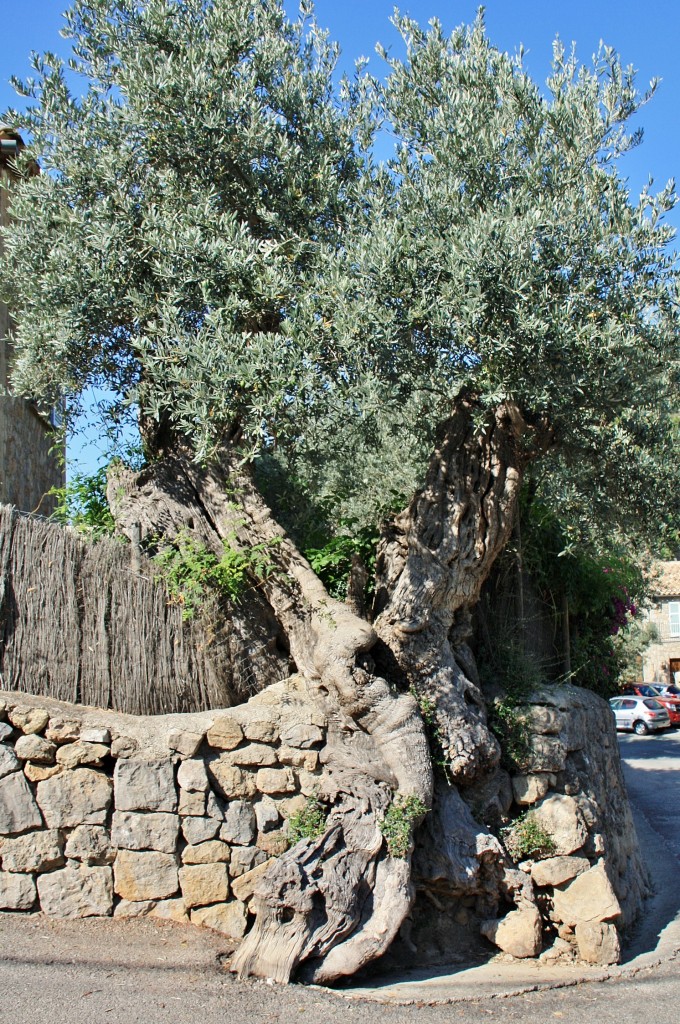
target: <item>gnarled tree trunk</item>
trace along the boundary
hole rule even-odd
[[[375,627],[329,594],[285,532],[278,526],[237,454],[226,452],[220,464],[201,469],[182,454],[169,455],[138,474],[118,468],[110,481],[109,496],[119,528],[130,536],[138,523],[143,535],[171,537],[186,529],[218,555],[225,541],[243,549],[266,544],[273,568],[259,584],[287,640],[295,666],[328,702],[335,740],[326,769],[329,782],[324,797],[332,804],[325,833],[317,841],[303,840],[277,860],[263,877],[256,892],[256,923],[240,947],[233,966],[243,975],[253,974],[285,982],[297,971],[320,983],[351,974],[386,951],[411,907],[414,895],[410,877],[410,857],[391,857],[379,827],[390,801],[411,796],[431,807],[433,787],[431,756],[416,698],[436,704],[437,728],[454,782],[468,782],[497,763],[498,747],[487,727],[484,705],[467,642],[468,615],[496,556],[508,540],[527,453],[524,422],[515,408],[506,404],[478,424],[473,402],[464,402],[444,426],[424,487],[386,530],[380,545]]]

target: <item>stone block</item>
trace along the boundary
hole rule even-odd
[[[502,919],[483,922],[480,927],[481,933],[504,952],[518,958],[524,958],[535,957],[540,953],[542,941],[541,917],[537,908],[531,905],[527,905],[510,912]]]
[[[31,782],[36,783],[44,781],[62,773],[65,768],[61,765],[54,765],[50,766],[34,764],[27,761],[24,765],[24,773],[27,779]]]
[[[290,844],[286,831],[282,829],[278,830],[259,834],[257,838],[257,847],[261,850],[268,856],[279,856],[287,850]]]
[[[11,725],[5,722],[0,722],[0,742],[8,741],[13,734],[14,731]]]
[[[52,743],[41,736],[35,734],[21,735],[17,740],[15,746],[15,753],[18,758],[23,761],[29,760],[36,763],[49,765],[54,764],[56,751],[56,746]]]
[[[187,759],[182,762],[178,769],[177,780],[181,789],[187,791],[204,793],[209,790],[209,782],[205,765],[202,760],[193,760]]]
[[[218,834],[221,824],[220,820],[209,816],[197,817],[188,816],[181,819],[182,832],[187,842],[193,846],[212,839]]]
[[[275,743],[278,739],[278,720],[264,709],[260,710],[253,709],[252,712],[244,722],[242,726],[244,735],[247,740],[260,743]]]
[[[230,751],[237,747],[243,739],[243,730],[237,721],[233,718],[229,716],[223,716],[216,719],[212,726],[207,730],[206,738],[209,745],[217,749]]]
[[[82,739],[78,741],[60,746],[56,753],[56,762],[70,769],[86,765],[100,766],[104,758],[110,754],[110,746],[103,744],[86,741]]]
[[[319,726],[288,720],[283,723],[280,734],[281,743],[292,748],[304,749],[308,749],[323,742],[324,735]]]
[[[199,792],[191,792],[186,790],[180,789],[178,807],[178,812],[180,816],[204,816],[206,812],[206,797],[205,793]]]
[[[613,923],[597,922],[581,922],[576,924],[575,933],[580,959],[592,964],[605,965],[615,964],[620,961],[621,951],[619,935],[616,927]]]
[[[588,831],[577,803],[572,796],[553,794],[543,799],[532,808],[531,814],[534,819],[551,837],[555,845],[555,855],[568,855],[580,849],[584,844],[588,836]]]
[[[74,720],[71,720],[60,717],[55,717],[50,719],[48,727],[45,733],[45,738],[56,744],[71,743],[78,740],[80,736],[80,723]]]
[[[48,916],[60,918],[80,918],[94,916],[108,916],[112,914],[113,906],[113,896],[112,873],[110,867],[93,867],[83,864],[68,866],[62,870],[40,875],[38,879],[38,890],[41,908]]]
[[[114,909],[113,914],[114,918],[135,918],[148,916],[151,911],[157,906],[156,901],[151,900],[135,902],[121,899]]]
[[[18,874],[0,871],[0,910],[30,910],[34,905],[36,898],[36,886],[33,877],[27,874]]]
[[[270,858],[260,849],[256,847],[241,847],[237,846],[231,849],[230,866],[230,874],[233,879],[249,872],[255,867]]]
[[[80,825],[71,832],[66,842],[65,853],[68,858],[81,861],[89,865],[107,865],[112,864],[115,858],[115,852],[111,844],[110,837],[107,829],[101,825]]]
[[[178,729],[173,729],[168,733],[167,740],[168,748],[180,754],[184,757],[191,758],[196,754],[206,736],[204,731],[195,732]]]
[[[37,800],[49,828],[75,827],[82,824],[105,824],[112,798],[113,787],[110,779],[102,773],[88,768],[79,768],[72,771],[67,771],[39,783],[37,787]]]
[[[229,886],[227,865],[223,863],[212,863],[210,864],[186,865],[179,870],[179,877],[183,900],[187,909],[225,901],[228,897]]]
[[[146,852],[119,850],[114,865],[114,884],[115,892],[125,899],[136,902],[146,900],[164,899],[175,894],[179,886],[177,861],[174,855],[158,852]]]
[[[319,756],[318,751],[297,749],[286,746],[282,746],[277,750],[278,759],[281,764],[303,769],[307,771],[313,771],[318,767],[319,761]]]
[[[564,889],[555,889],[553,896],[554,913],[558,921],[573,927],[579,924],[612,920],[620,916],[621,908],[605,870],[604,862],[600,861],[598,864],[578,876]]]
[[[526,775],[516,775],[512,777],[512,791],[515,802],[522,806],[532,805],[545,796],[549,788],[549,775],[545,773],[537,773]]]
[[[229,863],[230,857],[230,848],[227,844],[219,840],[210,840],[198,845],[189,845],[182,851],[182,860],[183,864],[192,864]]]
[[[276,753],[272,747],[264,744],[252,743],[231,752],[223,759],[234,765],[242,767],[254,767],[271,766],[277,764],[277,758]]]
[[[0,848],[3,870],[13,872],[21,872],[25,873],[50,871],[63,865],[64,861],[63,848],[63,840],[59,831],[52,829],[29,833],[13,838],[4,839]]]
[[[208,774],[219,792],[227,799],[252,798],[256,792],[256,781],[254,775],[224,761],[220,758],[208,764]]]
[[[535,862],[531,867],[531,876],[535,884],[540,887],[551,886],[561,886],[588,870],[590,866],[588,859],[581,857],[558,856]]]
[[[179,818],[174,814],[163,812],[153,812],[145,813],[125,811],[115,811],[112,819],[111,842],[114,847],[130,850],[153,850],[165,853],[175,853],[179,831]]]
[[[188,923],[189,919],[185,908],[184,901],[180,898],[157,901],[150,912],[149,916],[164,920],[168,920],[183,924]]]
[[[227,806],[223,823],[220,829],[220,838],[228,843],[246,846],[254,841],[257,831],[256,820],[252,805],[245,801],[232,801]]]
[[[130,758],[134,756],[138,750],[138,745],[137,741],[130,737],[118,735],[114,735],[111,742],[111,753],[113,757],[122,759],[126,758]]]
[[[254,806],[258,832],[265,833],[274,830],[279,826],[281,819],[277,805],[271,798],[265,795]]]
[[[41,815],[25,776],[20,772],[14,772],[0,779],[0,835],[11,835],[36,829],[42,827],[43,823]]]
[[[262,793],[268,794],[289,793],[295,791],[295,782],[292,770],[289,768],[278,769],[266,768],[262,768],[257,771],[256,780],[256,788]]]
[[[0,743],[0,780],[8,775],[20,770],[21,766],[12,748],[4,744]]]
[[[8,717],[13,726],[25,734],[36,734],[41,732],[45,729],[49,722],[49,715],[45,710],[18,705],[8,712]]]
[[[209,928],[226,936],[235,939],[241,939],[245,934],[247,923],[247,915],[245,905],[239,901],[232,900],[230,902],[196,908],[191,911],[190,919],[192,924]]]
[[[548,735],[530,735],[528,739],[527,766],[530,773],[543,772],[560,772],[564,767],[567,756],[567,749],[560,737]]]
[[[239,901],[246,902],[251,899],[260,880],[272,864],[276,862],[275,858],[270,858],[263,861],[250,870],[244,873],[239,877],[234,878],[232,882],[232,893]]]
[[[172,761],[118,760],[114,772],[115,805],[117,810],[175,812],[177,807],[177,795],[174,777],[174,767]]]
[[[87,743],[109,745],[111,742],[111,734],[109,729],[102,727],[88,727],[81,730],[80,740]]]
[[[313,772],[302,770],[297,771],[298,784],[301,794],[305,797],[315,796],[318,792],[322,774],[322,772]]]

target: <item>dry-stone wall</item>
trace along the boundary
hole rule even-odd
[[[326,717],[296,676],[254,697],[249,704],[223,712],[138,718],[11,692],[0,693],[0,910],[41,910],[53,917],[152,915],[207,925],[238,939],[246,931],[248,903],[255,883],[271,858],[287,849],[286,824],[291,815],[302,808],[320,780],[319,751],[325,740]]]
[[[211,927],[239,940],[254,920],[248,909],[257,883],[271,861],[287,849],[289,821],[316,794],[332,802],[334,789],[327,755],[370,758],[370,743],[347,728],[323,692],[296,675],[265,690],[240,707],[195,714],[137,717],[11,692],[0,692],[0,910],[41,911],[56,917],[152,915]],[[575,957],[595,963],[614,963],[620,956],[620,936],[640,911],[646,884],[621,772],[613,720],[607,704],[591,693],[572,687],[550,687],[534,696],[523,712],[527,752],[521,772],[501,771],[462,796],[452,787],[440,791],[436,807],[420,831],[414,858],[414,878],[418,895],[412,916],[392,952],[398,958],[400,941],[411,963],[452,958],[488,941],[514,957]],[[550,849],[512,861],[502,843],[503,827],[526,811],[550,840]]]

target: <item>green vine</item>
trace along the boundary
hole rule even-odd
[[[380,825],[380,829],[386,841],[388,851],[393,858],[406,858],[410,849],[414,823],[427,813],[427,807],[416,795],[397,796],[390,805]]]

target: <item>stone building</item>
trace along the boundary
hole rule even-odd
[[[12,351],[10,339],[11,314],[5,303],[0,302],[0,503],[15,505],[19,510],[49,515],[54,509],[55,500],[47,495],[52,486],[64,486],[64,473],[58,455],[53,449],[57,439],[55,434],[56,410],[42,410],[34,403],[10,396],[8,389],[12,358]],[[14,132],[0,125],[0,225],[8,224],[11,189],[14,177],[13,162],[22,145],[22,139]],[[0,262],[3,257],[3,240],[0,232]]]
[[[680,685],[680,560],[657,563],[653,599],[653,603],[648,613],[648,619],[656,628],[658,635],[658,641],[647,648],[643,658],[643,681],[648,682],[656,681]]]

